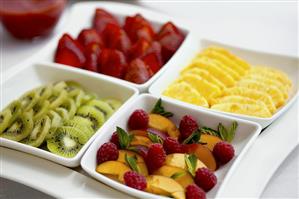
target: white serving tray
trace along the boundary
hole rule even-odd
[[[77,155],[72,158],[66,158],[41,149],[0,137],[0,146],[3,146],[39,156],[66,166],[73,167],[79,166],[81,158],[88,147],[91,144],[95,137],[99,135],[103,126],[108,125],[110,120],[132,99],[138,95],[138,91],[136,88],[120,84],[119,82],[112,79],[107,79],[103,76],[96,78],[94,74],[81,70],[74,70],[74,68],[68,67],[62,67],[55,64],[31,64],[25,65],[12,73],[8,74],[7,73],[0,84],[2,89],[1,104],[0,111],[12,101],[19,98],[22,94],[39,86],[60,81],[72,80],[79,83],[89,91],[95,93],[102,98],[113,98],[121,101],[123,104],[104,124],[88,141],[77,154]]]
[[[171,119],[177,126],[184,115],[191,115],[196,118],[198,123],[211,128],[216,129],[219,123],[221,123],[225,126],[229,126],[234,121],[238,121],[238,127],[236,131],[234,140],[232,141],[235,151],[235,157],[227,164],[219,168],[215,173],[217,177],[217,185],[212,190],[207,193],[207,197],[215,197],[219,189],[226,184],[227,181],[233,173],[234,169],[236,168],[246,152],[257,137],[261,130],[261,126],[252,122],[234,118],[205,110],[196,110],[184,105],[179,105],[166,99],[162,103],[166,110],[171,112],[175,115]],[[104,143],[109,141],[112,134],[118,126],[124,129],[127,129],[127,122],[132,112],[137,109],[143,109],[148,112],[150,112],[159,98],[146,94],[142,94],[133,100],[111,121],[110,125],[102,128],[102,133],[95,139],[82,158],[81,163],[83,170],[96,179],[116,189],[139,198],[161,198],[161,195],[157,195],[137,190],[117,182],[103,175],[96,172],[96,155],[99,148]]]
[[[108,2],[81,2],[73,5],[70,11],[69,21],[65,28],[63,29],[62,33],[53,38],[46,47],[42,49],[40,55],[37,59],[41,61],[54,62],[54,54],[56,50],[59,38],[61,37],[63,33],[68,33],[76,39],[82,29],[91,27],[92,23],[92,18],[94,14],[96,8],[103,8],[115,15],[122,25],[126,16],[132,16],[138,13],[142,14],[147,20],[153,24],[153,28],[157,31],[164,23],[168,21],[172,21],[185,35],[185,39],[179,48],[176,52],[166,64],[152,77],[146,82],[142,84],[131,83],[131,82],[101,74],[100,73],[90,72],[100,77],[103,76],[107,77],[107,78],[116,80],[122,84],[133,86],[141,92],[146,92],[151,84],[168,68],[173,66],[182,56],[186,56],[187,50],[192,43],[191,36],[190,28],[183,22],[178,19],[156,12],[140,7],[132,5],[122,3]],[[62,67],[72,67],[62,64],[58,64]],[[81,69],[75,68],[80,71],[85,69]]]
[[[203,39],[193,38],[195,44],[189,47],[191,48],[186,49],[188,52],[188,56],[182,56],[180,60],[173,65],[171,69],[169,69],[159,77],[157,81],[155,81],[149,89],[149,92],[154,95],[169,99],[179,104],[185,104],[195,109],[207,109],[211,111],[240,118],[247,120],[253,121],[258,123],[264,128],[271,124],[275,120],[289,108],[294,102],[298,96],[298,82],[299,66],[298,68],[299,59],[294,57],[285,56],[255,51],[248,50],[241,48],[221,43]],[[229,50],[238,56],[244,59],[253,65],[264,65],[279,69],[287,74],[291,80],[293,84],[293,86],[289,95],[289,99],[287,100],[285,105],[279,108],[273,116],[269,118],[262,118],[231,113],[219,111],[198,106],[177,100],[164,96],[162,96],[162,92],[176,79],[177,79],[181,70],[188,65],[188,64],[200,50],[212,45],[220,46]]]

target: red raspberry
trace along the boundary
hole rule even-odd
[[[147,129],[149,121],[149,118],[148,113],[141,109],[136,109],[131,115],[128,122],[128,125],[131,130],[142,129]]]
[[[117,160],[119,155],[119,152],[116,145],[114,143],[108,142],[102,145],[97,152],[97,164],[99,164],[103,162],[113,160]]]
[[[194,184],[191,184],[187,186],[186,189],[186,199],[206,199],[206,195],[204,191],[201,188]]]
[[[163,145],[164,149],[165,150],[167,154],[176,153],[182,153],[182,146],[178,141],[177,139],[171,137],[167,137],[164,141]]]
[[[150,172],[152,172],[157,169],[161,167],[164,163],[166,158],[166,154],[164,150],[162,145],[157,143],[153,144],[151,144],[148,151],[146,158],[146,163],[148,168]]]
[[[234,156],[234,149],[232,145],[224,141],[220,142],[219,142],[214,146],[213,150],[213,154],[218,163],[221,165],[225,164],[231,160]]]
[[[147,186],[146,178],[142,175],[141,175],[134,171],[127,171],[124,175],[124,180],[126,185],[133,188],[144,191]]]
[[[189,137],[197,128],[198,130],[198,125],[196,121],[193,117],[189,115],[186,115],[181,119],[179,127],[180,135],[180,140],[182,141]]]
[[[114,143],[117,147],[118,148],[120,148],[120,146],[117,132],[114,132],[111,137],[110,140],[110,142]]]
[[[217,179],[213,172],[206,168],[199,168],[196,172],[195,179],[194,179],[196,184],[201,188],[207,192],[213,188],[217,183]]]

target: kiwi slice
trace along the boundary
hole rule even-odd
[[[67,86],[68,87],[66,83],[63,81],[59,81],[61,82],[57,82],[53,84],[53,88],[56,92],[57,91],[67,90]]]
[[[43,86],[37,89],[39,97],[39,101],[43,102],[44,101],[48,99],[52,94],[53,90],[53,86],[50,84],[46,86]]]
[[[84,90],[82,86],[78,83],[74,81],[67,81],[65,82],[67,86],[67,88],[69,92],[75,89],[79,89]]]
[[[64,103],[64,102],[67,98],[67,92],[64,90],[56,91],[58,90],[53,90],[53,92],[51,96],[49,97],[50,107],[52,109],[54,109],[60,106],[60,105]]]
[[[76,112],[77,108],[75,102],[72,98],[68,98],[58,107],[63,108],[67,110],[69,115],[69,119],[73,118]]]
[[[46,115],[36,122],[35,123],[34,127],[29,136],[23,140],[21,142],[31,146],[38,147],[42,144],[45,139],[45,138],[49,131],[51,126],[51,122],[50,118]]]
[[[71,158],[75,156],[80,150],[84,144],[88,141],[88,137],[75,127],[74,127],[65,126],[57,128],[57,129],[55,133],[51,139],[47,140],[47,147],[49,151],[53,153],[67,158]]]
[[[64,124],[64,126],[69,126],[78,128],[81,132],[86,134],[88,137],[89,138],[93,135],[95,131],[93,130],[91,121],[87,119],[77,116],[76,115],[73,119],[65,121]]]
[[[114,111],[109,104],[103,101],[98,100],[95,99],[91,100],[91,101],[87,103],[87,105],[95,107],[97,109],[102,112],[105,116],[106,120],[114,113]]]
[[[105,121],[105,117],[103,113],[95,108],[96,107],[90,106],[85,105],[85,106],[80,107],[77,111],[76,115],[89,119],[93,124],[93,129],[96,130],[101,126],[102,126]]]
[[[50,104],[48,100],[44,100],[46,101],[40,101],[37,103],[32,107],[33,113],[33,120],[36,121],[38,120],[48,113],[49,108]]]
[[[37,91],[35,90],[31,90],[33,91],[30,91],[21,96],[20,99],[22,107],[25,111],[29,110],[37,103],[39,99],[39,95]]]
[[[48,115],[51,121],[51,127],[47,135],[46,134],[46,139],[51,139],[51,138],[53,134],[56,130],[58,127],[62,125],[62,120],[63,120],[61,116],[56,112],[52,110],[48,113]]]
[[[115,111],[123,104],[119,101],[114,99],[104,99],[103,101],[109,104],[114,111]]]
[[[19,141],[25,138],[29,135],[33,128],[33,122],[32,111],[28,112],[26,112],[20,115],[11,126],[5,129],[1,135],[1,137],[12,140],[17,141]]]
[[[17,117],[19,117],[22,111],[22,105],[20,101],[19,100],[15,100],[9,104],[5,109],[6,110],[10,110],[12,117],[10,119],[8,126],[9,126],[15,121]]]
[[[10,109],[7,109],[3,110],[0,114],[0,135],[10,124],[10,123],[12,116],[11,111]]]
[[[83,99],[85,95],[85,92],[83,90],[77,89],[72,90],[70,93],[69,91],[69,96],[75,100],[75,103],[77,107],[80,107],[82,105]]]
[[[68,110],[64,108],[60,107],[59,107],[55,109],[55,113],[56,112],[59,114],[63,121],[71,119],[69,117],[69,115]]]

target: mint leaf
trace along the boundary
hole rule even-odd
[[[129,146],[134,136],[135,135],[127,133],[124,129],[123,129],[119,127],[117,127],[117,133],[119,140],[121,150],[122,149],[127,149]]]
[[[183,142],[183,144],[187,144],[198,143],[200,139],[201,135],[201,133],[200,129],[195,130],[188,138],[186,138]]]
[[[135,171],[139,173],[140,173],[137,163],[137,158],[134,154],[134,156],[128,156],[126,152],[125,157],[125,159],[127,163],[133,171]]]
[[[170,176],[170,178],[174,179],[174,180],[185,175],[185,172],[178,172],[174,173],[174,174]]]
[[[148,132],[148,136],[153,143],[158,143],[163,144],[163,141],[161,137],[155,134]]]
[[[211,128],[207,127],[201,127],[200,129],[203,134],[213,135],[214,136],[221,137],[219,132]]]
[[[187,166],[187,168],[189,172],[192,176],[195,176],[196,169],[197,163],[197,159],[196,155],[192,154],[188,155],[187,153],[185,156],[185,162]]]
[[[222,124],[223,123],[219,123],[218,128],[218,130],[220,134],[221,139],[226,141],[228,135],[228,131],[226,129]]]
[[[172,117],[173,115],[173,113],[165,111],[164,107],[162,106],[162,102],[161,97],[156,103],[152,111],[150,112],[153,113],[158,114],[168,118],[168,117]]]
[[[234,139],[236,130],[238,126],[238,123],[235,121],[234,121],[231,126],[229,130],[229,135],[228,133],[227,141],[230,142]]]

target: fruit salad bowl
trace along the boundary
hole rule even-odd
[[[247,120],[259,123],[264,128],[269,125],[286,111],[294,102],[298,96],[298,58],[261,52],[249,50],[213,41],[202,39],[198,39],[196,43],[188,49],[190,57],[179,60],[172,68],[162,75],[152,85],[149,89],[150,93],[157,96],[161,96],[181,105],[184,104],[195,109],[204,109]],[[252,101],[254,92],[256,91],[260,93],[262,88],[271,94],[270,90],[280,91],[283,89],[287,88],[287,92],[283,94],[279,93],[281,96],[286,95],[283,102],[278,106],[274,106],[276,110],[270,113],[266,116],[261,116],[255,115],[259,110],[255,108],[254,114],[242,114],[231,111],[225,111],[217,108],[213,109],[215,102],[207,100],[209,105],[196,105],[180,100],[164,95],[166,90],[177,81],[180,81],[184,76],[193,78],[195,75],[190,73],[192,71],[201,70],[203,66],[199,66],[200,69],[191,70],[193,66],[197,67],[198,62],[195,60],[205,60],[201,57],[211,56],[207,58],[213,59],[212,54],[214,49],[219,52],[222,51],[218,49],[225,49],[239,58],[246,61],[249,65],[247,65],[249,72],[244,72],[245,76],[237,77],[239,78],[233,86],[228,86],[229,92],[233,91],[232,94],[223,92],[218,99],[230,99],[234,98],[234,102],[228,100],[221,103],[228,103],[235,104],[237,100],[239,105],[244,103],[250,107],[247,103],[254,103],[253,106],[256,106],[259,101]],[[271,84],[276,77],[270,75],[249,71],[254,68],[258,70],[263,67],[269,72],[272,70],[282,72],[291,86],[290,86],[279,81],[279,86]],[[252,92],[246,96],[241,93],[233,93],[238,89],[244,87]],[[231,68],[222,68],[220,72],[227,71],[231,71]],[[220,59],[216,58],[217,59],[215,63],[219,64]],[[214,85],[209,84],[211,89],[215,88]],[[248,102],[239,102],[245,98]],[[189,83],[191,79],[187,79],[185,82]],[[213,90],[207,90],[210,95]],[[189,74],[185,75],[188,71],[188,68],[190,68]],[[217,100],[217,94],[215,94],[216,98],[213,98]],[[272,96],[268,95],[268,96],[274,100]],[[236,107],[231,107],[231,110]],[[276,87],[274,90],[272,86]],[[268,73],[264,71],[263,73]]]
[[[227,116],[201,109],[193,109],[188,106],[175,103],[167,99],[163,99],[162,104],[165,110],[173,113],[173,115],[170,119],[175,126],[178,126],[182,117],[186,115],[190,115],[197,120],[200,127],[205,126],[216,130],[219,123],[228,126],[235,122],[238,124],[233,141],[231,143],[235,151],[235,157],[228,163],[218,168],[214,173],[218,179],[218,183],[214,188],[207,192],[207,197],[212,198],[216,196],[220,187],[226,183],[247,150],[257,137],[261,130],[261,126],[259,124]],[[119,169],[113,169],[115,165],[110,168],[104,168],[103,164],[107,165],[114,161],[108,161],[98,166],[98,157],[101,146],[113,144],[111,142],[115,143],[113,136],[118,126],[117,134],[119,137],[118,131],[121,128],[128,132],[128,125],[131,126],[130,122],[132,113],[134,114],[135,110],[142,109],[148,113],[152,111],[159,98],[153,96],[148,94],[143,94],[133,100],[125,107],[111,120],[110,124],[103,127],[102,132],[94,141],[84,155],[81,161],[81,166],[89,175],[102,182],[118,190],[139,198],[160,198],[164,196],[137,190],[127,186],[114,180],[111,173],[110,178],[99,172],[99,166],[105,170],[113,170],[114,175],[123,168],[119,167],[115,167]],[[178,160],[181,154],[173,153],[174,154],[168,153],[166,160],[163,164],[165,166],[173,165],[169,167],[179,167],[179,165],[174,165],[170,162],[177,164],[186,164],[183,157],[182,162]],[[123,152],[119,152],[118,161],[124,161],[123,158],[127,159],[126,155],[124,155]],[[134,141],[135,137],[141,138],[140,132],[136,132],[132,142],[140,142],[136,140]],[[169,136],[176,136],[176,131],[168,131]],[[152,128],[151,125],[151,116],[149,116],[149,127]],[[165,187],[170,187],[173,185],[166,183]],[[188,146],[199,146],[196,144],[192,144]],[[160,174],[163,175],[163,171],[159,169]],[[152,185],[148,180],[148,187]],[[136,160],[140,167],[139,163],[138,156]],[[139,123],[135,122],[135,125],[142,125]],[[151,150],[151,144],[147,150]],[[194,150],[190,147],[189,152]],[[146,163],[148,167],[148,158]],[[123,164],[118,162],[117,165]],[[110,140],[110,144],[106,143]],[[163,123],[161,120],[161,127]],[[183,198],[185,193],[183,192]],[[174,196],[178,198],[182,197]]]
[[[38,87],[55,83],[55,82],[68,81],[76,82],[99,98],[106,99],[115,99],[122,102],[122,104],[119,109],[120,110],[133,98],[138,95],[138,90],[135,88],[120,84],[116,81],[112,79],[111,80],[100,77],[97,77],[93,74],[86,73],[66,67],[61,67],[54,64],[48,64],[39,63],[35,64],[30,64],[23,66],[15,71],[6,74],[1,83],[2,92],[1,99],[1,110],[13,101],[18,99],[25,92]],[[0,137],[0,146],[2,146],[14,149],[44,158],[68,167],[74,167],[79,166],[81,157],[90,144],[91,144],[95,137],[99,135],[101,130],[101,126],[94,129],[82,146],[73,156],[67,157],[58,155],[42,149],[24,144],[4,138],[4,133],[3,131]],[[110,117],[105,117],[107,121],[101,124],[102,126],[109,125],[109,120],[114,118],[115,114]],[[51,104],[43,105],[42,111],[45,108],[51,107]],[[23,110],[25,114],[29,114],[34,108],[30,110]],[[59,112],[62,118],[66,115],[62,112]],[[43,113],[44,116],[47,116],[51,109],[48,110],[46,115]],[[34,120],[34,126],[37,122],[42,120]],[[50,100],[48,96],[49,101],[44,101],[49,103]],[[33,130],[28,134],[31,135]],[[118,111],[116,108],[114,113]],[[42,132],[41,128],[38,132]],[[56,109],[53,109],[57,114]],[[30,99],[35,99],[34,97]]]
[[[164,24],[169,21],[173,22],[180,32],[184,35],[184,39],[178,48],[169,60],[165,61],[159,70],[154,69],[153,72],[149,72],[149,77],[145,82],[135,83],[114,76],[119,76],[117,75],[103,75],[109,73],[109,71],[105,73],[104,71],[100,72],[90,72],[100,76],[104,76],[108,79],[116,79],[123,84],[130,85],[136,87],[139,91],[143,92],[147,91],[149,87],[167,68],[171,67],[186,53],[185,49],[189,47],[191,42],[190,39],[190,32],[187,25],[179,20],[159,13],[135,6],[126,4],[109,2],[86,2],[82,3],[78,3],[73,5],[71,9],[71,13],[69,18],[69,22],[62,32],[64,33],[68,33],[70,37],[76,39],[83,29],[91,28],[96,9],[98,8],[103,9],[113,15],[122,28],[125,23],[126,17],[130,16],[132,17],[139,14],[147,20],[151,25],[156,34]],[[63,36],[60,34],[49,43],[43,50],[43,60],[50,62],[55,62],[55,55],[59,40]],[[65,58],[57,58],[57,60],[62,60],[60,63],[64,63]],[[131,62],[127,61],[128,66],[131,66]],[[89,69],[87,70],[94,71],[98,69]],[[138,47],[135,53],[141,49]],[[61,68],[67,65],[61,64]],[[135,75],[127,75],[135,78]],[[138,42],[132,43],[132,46]],[[143,74],[142,69],[140,69],[142,74]],[[123,54],[127,57],[126,53]],[[100,54],[104,54],[101,51]],[[76,70],[82,70],[81,68]]]

